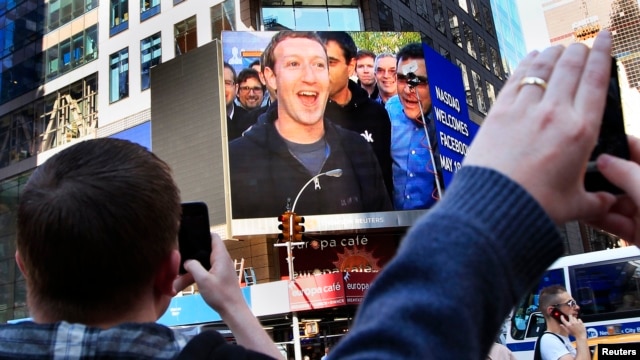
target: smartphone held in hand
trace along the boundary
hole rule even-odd
[[[554,308],[551,312],[550,315],[560,323],[562,324],[561,318],[563,318],[567,321],[569,321],[567,315],[563,314],[558,308]]]
[[[598,156],[604,153],[626,159],[630,159],[630,152],[625,127],[623,115],[620,86],[618,78],[618,68],[616,58],[612,59],[610,80],[605,109],[599,135],[597,144],[590,157],[585,178],[585,189],[590,192],[603,191],[615,194],[621,194],[623,191],[611,183],[599,172],[596,166],[596,160]]]
[[[212,249],[211,244],[211,238],[209,216],[207,205],[203,202],[188,202],[182,204],[182,213],[179,231],[179,251],[181,255],[180,274],[185,274],[184,262],[191,259],[199,261],[205,269],[210,270],[210,258]]]

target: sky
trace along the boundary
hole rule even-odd
[[[542,0],[516,0],[517,2],[520,18],[528,52],[534,50],[541,50],[549,46],[549,38],[541,4]]]

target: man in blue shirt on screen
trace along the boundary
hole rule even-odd
[[[439,199],[439,192],[436,180],[436,172],[441,180],[441,171],[438,156],[434,122],[432,118],[431,109],[432,102],[430,94],[423,49],[421,43],[412,43],[403,47],[397,54],[397,95],[391,98],[385,105],[391,120],[391,150],[394,194],[393,199],[395,210],[428,209]]]

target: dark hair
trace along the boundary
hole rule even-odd
[[[373,52],[368,50],[359,50],[356,54],[356,60],[359,60],[363,58],[369,57],[375,60],[376,56],[377,55]]]
[[[557,285],[551,285],[542,289],[539,294],[538,302],[539,306],[539,310],[542,312],[544,317],[549,317],[545,310],[549,306],[551,306],[558,303],[559,300],[557,296],[567,292],[566,288],[564,286],[555,284]]]
[[[230,69],[233,75],[233,80],[235,84],[237,76],[235,69],[229,63],[225,62],[223,64],[224,68]]]
[[[246,68],[242,70],[239,72],[236,83],[238,84],[242,84],[243,83],[247,80],[251,78],[255,79],[261,84],[259,73],[255,70],[251,68]],[[264,91],[264,87],[263,85],[263,89]]]
[[[253,61],[249,64],[248,68],[253,68],[253,66],[257,65],[261,65],[261,63],[259,59]]]
[[[282,30],[274,35],[262,54],[262,69],[269,68],[275,73],[275,64],[276,60],[274,54],[275,49],[278,44],[283,41],[290,38],[303,38],[312,40],[318,42],[325,50],[326,55],[326,50],[322,41],[315,32],[309,31],[302,31]]]
[[[342,50],[345,61],[348,64],[352,59],[356,57],[357,53],[357,48],[355,43],[351,36],[347,33],[343,31],[321,31],[317,33],[322,40],[326,44],[330,41],[335,41],[339,45]]]
[[[168,165],[142,146],[125,140],[102,138],[81,142],[56,154],[34,171],[19,198],[17,221],[17,244],[27,277],[29,300],[50,313],[70,322],[86,322],[112,317],[114,312],[129,311],[132,304],[152,281],[159,267],[177,247],[177,236],[181,210],[179,192]]]
[[[424,53],[423,48],[421,43],[409,43],[403,47],[397,52],[396,56],[397,64],[402,58],[403,60],[410,59],[424,59]]]

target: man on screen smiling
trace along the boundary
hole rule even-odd
[[[439,197],[435,173],[439,173],[439,181],[442,185],[441,172],[434,123],[431,112],[431,99],[423,50],[421,43],[412,43],[403,47],[397,54],[397,95],[391,98],[385,105],[391,120],[391,150],[394,194],[393,199],[395,210],[427,209],[431,207]],[[425,130],[428,129],[429,137],[428,141]],[[429,142],[434,156],[430,153]]]
[[[272,106],[261,116],[256,124],[229,145],[232,210],[235,219],[278,216],[294,201],[298,193],[310,179],[316,175],[335,169],[342,169],[341,177],[323,176],[316,178],[313,184],[307,187],[296,206],[296,212],[302,214],[322,214],[371,212],[391,210],[391,205],[377,160],[369,145],[359,134],[341,128],[324,119],[324,112],[329,94],[329,75],[327,54],[323,43],[314,32],[281,31],[274,36],[264,52],[264,76],[269,86],[277,90],[277,106]]]
[[[376,82],[378,90],[378,96],[376,100],[383,105],[392,97],[397,94],[396,73],[397,70],[396,65],[396,57],[390,53],[381,53],[376,57],[374,67]]]

